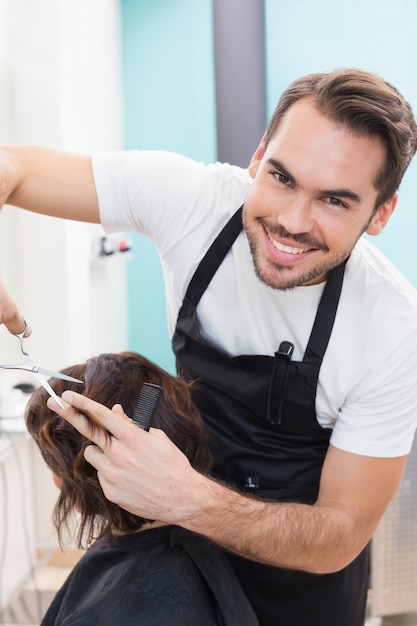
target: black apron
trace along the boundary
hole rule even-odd
[[[315,403],[319,371],[333,326],[343,281],[345,263],[332,270],[325,285],[303,361],[297,363],[291,359],[293,345],[290,338],[284,336],[274,356],[246,355],[231,357],[208,343],[200,335],[196,308],[204,292],[242,229],[240,208],[226,225],[200,263],[188,287],[178,318],[173,340],[179,374],[190,380],[197,380],[193,395],[208,430],[213,462],[213,475],[237,488],[274,500],[314,503],[317,497],[322,466],[328,446],[331,430],[321,427],[316,418]],[[334,574],[318,575],[267,566],[232,555],[228,555],[244,589],[256,612],[261,626],[364,626],[368,579],[368,552],[367,548],[350,566]]]

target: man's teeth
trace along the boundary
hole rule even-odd
[[[274,247],[280,251],[291,254],[298,255],[296,254],[301,254],[309,251],[312,248],[305,248],[293,247],[281,244],[269,236],[269,238]]]

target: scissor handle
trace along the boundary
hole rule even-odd
[[[29,357],[29,355],[25,350],[23,346],[24,336],[28,328],[28,324],[26,320],[25,321],[25,326],[22,332],[18,333],[11,333],[19,339],[21,351],[26,357]]]

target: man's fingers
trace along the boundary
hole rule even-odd
[[[0,323],[4,324],[9,331],[14,334],[22,332],[25,327],[25,320],[23,316],[19,311],[14,301],[9,294],[0,280]],[[25,336],[29,336],[31,334],[31,330],[28,326]]]
[[[11,333],[16,334],[20,333],[24,330],[26,322],[23,316],[17,311],[16,314],[13,318],[9,320],[5,320],[3,315],[1,321]],[[26,327],[26,331],[24,335],[25,338],[30,336],[32,332],[31,326],[27,325]]]
[[[94,467],[98,470],[99,468],[105,460],[105,454],[101,448],[96,445],[90,445],[85,448],[84,454],[84,458]]]
[[[123,417],[126,420],[130,422],[131,420],[124,412],[122,406],[119,404],[117,404],[112,407],[112,412],[116,415]]]
[[[73,406],[66,401],[65,398],[61,398],[64,408],[61,407],[54,398],[49,398],[47,403],[49,408],[69,422],[73,426],[84,436],[105,451],[110,444],[109,438],[104,432],[95,428],[91,422],[86,418],[86,414],[91,415],[87,411],[81,412],[77,407]]]
[[[124,413],[121,407],[115,412],[109,409],[103,405],[88,398],[80,394],[70,391],[65,391],[62,395],[61,400],[63,401],[65,409],[62,409],[51,397],[48,401],[48,406],[71,424],[82,434],[103,449],[106,447],[106,438],[104,434],[97,431],[88,421],[85,416],[89,416],[118,440],[126,431],[126,427],[130,426],[130,421]]]
[[[106,436],[103,432],[97,431],[86,418],[86,416],[61,398],[61,401],[65,408],[62,408],[54,398],[49,398],[47,404],[49,408],[62,417],[78,430],[81,434],[94,443],[104,449],[108,443]]]

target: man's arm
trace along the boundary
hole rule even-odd
[[[72,404],[64,411],[51,399],[47,402],[53,410],[67,419],[96,445],[86,448],[85,458],[97,469],[100,482],[107,498],[133,513],[145,517],[179,525],[208,537],[229,550],[248,558],[276,566],[318,573],[327,573],[339,570],[351,562],[369,541],[382,515],[397,489],[404,469],[406,457],[387,459],[366,457],[352,454],[330,447],[323,468],[318,501],[314,505],[268,502],[242,495],[193,470],[185,456],[174,446],[162,431],[154,429],[147,433],[130,423],[119,406],[110,410],[80,395],[64,392],[63,399]],[[112,435],[110,442],[87,427],[81,412],[87,413],[99,420]]]
[[[95,223],[99,223],[99,214],[97,197],[92,173],[91,158],[44,147],[2,146],[0,150],[0,207],[6,203],[48,215]],[[17,308],[15,303],[2,284],[0,282],[0,324],[4,323],[10,332],[16,333],[22,331],[25,325],[24,318]],[[29,336],[31,331],[28,329],[25,336]]]
[[[52,148],[31,146],[2,146],[0,150],[0,206],[6,203],[47,215],[95,223],[99,223],[99,210],[90,157],[71,153]]]
[[[405,465],[406,457],[388,459],[365,457],[348,453],[330,446],[322,473],[319,497],[315,505],[310,505],[262,502],[233,493],[214,483],[200,487],[201,498],[190,510],[190,516],[176,522],[196,532],[204,534],[224,547],[245,557],[272,565],[322,574],[337,571],[350,563],[366,545],[371,538],[381,517],[398,487]],[[193,498],[197,499],[197,480]]]

